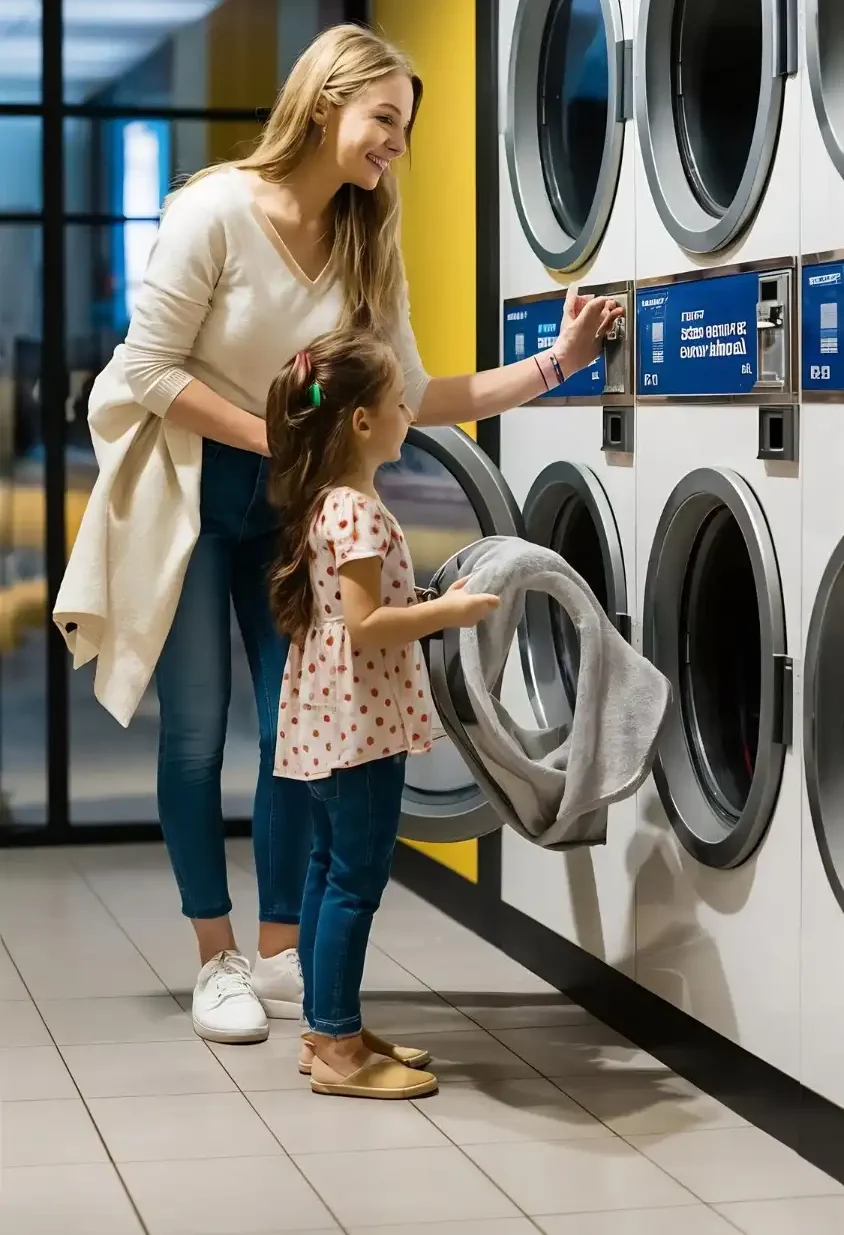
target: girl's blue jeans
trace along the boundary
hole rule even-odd
[[[304,1015],[312,1031],[331,1037],[353,1036],[361,1032],[360,992],[371,923],[389,878],[400,818],[406,756],[402,754],[335,771],[329,778],[309,783],[313,801],[313,842],[305,887],[299,942],[304,982]]]

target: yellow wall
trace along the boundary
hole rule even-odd
[[[208,106],[254,108],[257,101],[266,106],[272,102],[278,90],[277,72],[278,0],[226,0],[210,12],[206,20],[206,95]],[[255,122],[217,121],[206,125],[207,163],[247,156],[253,148],[260,129]]]
[[[451,376],[476,370],[475,155],[475,0],[372,0],[373,26],[410,55],[424,84],[423,102],[412,139],[412,158],[403,160],[399,170],[403,201],[402,244],[409,279],[413,324],[423,362],[433,376]],[[477,842],[451,845],[413,845],[475,883],[477,879]]]

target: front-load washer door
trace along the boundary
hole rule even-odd
[[[842,539],[834,550],[821,581],[810,618],[804,667],[804,755],[807,791],[816,838],[830,884],[840,905],[844,910],[844,543]]]
[[[657,210],[669,234],[687,251],[700,254],[718,251],[738,236],[753,218],[764,191],[775,155],[784,99],[784,84],[795,56],[796,0],[640,0],[637,40],[636,121],[646,175]]]
[[[807,65],[815,111],[828,152],[839,173],[844,177],[844,3],[840,0],[806,0],[806,31]]]
[[[527,539],[555,550],[584,579],[617,629],[628,639],[630,634],[625,568],[621,543],[613,511],[602,485],[590,467],[565,461],[551,463],[535,480],[523,506]],[[524,622],[519,631],[521,658],[529,694],[538,723],[545,728],[572,725],[576,698],[580,648],[576,629],[563,608],[544,593],[528,593]]]
[[[507,161],[514,200],[523,229],[536,255],[548,268],[565,272],[583,264],[599,244],[612,208],[619,178],[630,85],[619,0],[521,0],[514,27],[509,69],[506,136]]]
[[[672,706],[661,738],[654,776],[664,808],[682,843],[701,863],[717,867],[732,867],[747,859],[762,840],[775,809],[791,727],[791,663],[787,656],[783,595],[774,546],[762,508],[747,483],[735,473],[719,469],[700,469],[684,477],[670,496],[659,521],[648,564],[643,609],[644,654],[669,678],[673,692]]]
[[[378,474],[378,489],[385,503],[398,520],[409,543],[418,587],[427,587],[439,567],[456,552],[486,535],[523,535],[522,516],[503,477],[475,442],[460,430],[452,428],[420,429],[410,428],[400,462],[386,466]],[[501,824],[449,737],[438,737],[430,754],[408,759],[400,835],[406,839],[428,842],[455,842],[476,838],[500,828]]]

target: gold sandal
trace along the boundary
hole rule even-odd
[[[438,1085],[436,1077],[429,1073],[409,1068],[402,1064],[386,1058],[376,1059],[360,1068],[347,1077],[337,1073],[319,1058],[315,1058],[311,1079],[311,1089],[316,1094],[386,1100],[415,1099],[437,1091]]]
[[[412,1069],[421,1069],[431,1062],[430,1052],[417,1048],[407,1047],[391,1043],[364,1029],[361,1034],[365,1047],[373,1053]],[[311,1075],[314,1056],[314,1048],[308,1036],[303,1036],[299,1062],[299,1072],[304,1075]]]

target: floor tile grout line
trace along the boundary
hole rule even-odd
[[[0,936],[0,942],[9,956],[10,960],[40,1017],[70,1079],[101,1143],[108,1160],[117,1177],[144,1235],[150,1235],[149,1229],[145,1222],[117,1163],[113,1157],[108,1144],[80,1087],[64,1056],[63,1052],[36,1003],[22,973],[18,967],[2,936]]]
[[[514,1050],[500,1039],[495,1031],[490,1029],[476,1021],[471,1015],[467,1013],[449,998],[428,984],[425,980],[420,978],[410,969],[404,963],[399,961],[377,945],[373,945],[377,951],[381,952],[409,975],[419,982],[426,992],[434,995],[456,1011],[467,1020],[472,1027],[470,1030],[437,1030],[431,1031],[431,1036],[436,1036],[439,1034],[455,1034],[463,1032],[471,1032],[476,1028],[486,1035],[498,1042],[529,1067],[530,1067],[537,1077],[546,1080],[562,1093],[577,1106],[581,1107],[580,1103],[568,1093],[564,1087],[564,1083],[567,1079],[576,1080],[581,1078],[558,1078],[554,1080],[547,1076],[540,1069],[536,1068],[521,1056],[517,1050]],[[109,1161],[117,1171],[129,1199],[131,1205],[145,1231],[147,1230],[142,1218],[138,1211],[121,1175],[119,1166],[113,1159],[103,1136],[93,1116],[88,1103],[80,1091],[75,1079],[71,1073],[71,1078],[81,1100],[93,1122],[99,1138],[102,1142]],[[293,1161],[294,1165],[298,1165],[292,1155],[288,1153],[284,1146],[279,1139],[260,1114],[249,1099],[248,1093],[244,1091],[219,1058],[215,1056],[216,1060],[233,1082],[236,1091],[244,1097],[245,1097],[251,1109],[255,1111],[261,1121],[267,1128],[273,1138],[279,1145],[283,1154]],[[32,994],[17,964],[6,947],[11,964],[18,974],[29,999],[35,1007],[39,1017],[44,1024],[48,1034],[51,1040],[59,1052],[64,1063],[64,1055],[62,1049],[55,1040],[49,1026],[46,1022],[39,1006]],[[84,875],[80,872],[78,872],[82,880],[89,888],[92,894],[103,906],[122,932],[129,940],[132,945],[140,954],[153,972],[157,972],[135,942],[132,938],[127,929],[117,920],[112,912],[99,895],[88,883]],[[585,1112],[607,1129],[609,1133],[628,1144],[638,1153],[649,1161],[670,1178],[675,1178],[670,1172],[661,1167],[639,1151],[635,1145],[631,1144],[627,1136],[617,1132],[602,1120],[588,1111]],[[480,1170],[482,1175],[486,1175],[486,1173],[468,1154],[465,1147],[456,1144],[448,1134],[438,1127],[423,1110],[419,1111],[424,1115],[441,1136],[442,1135],[449,1144],[458,1149],[464,1157],[468,1159],[476,1169]],[[713,1206],[704,1201],[690,1188],[679,1180],[675,1180],[678,1184],[686,1190],[690,1196],[694,1198],[695,1202],[701,1204],[706,1208],[716,1212]],[[341,1230],[346,1230],[339,1222],[336,1216],[316,1189],[310,1183],[305,1177],[305,1181],[311,1190],[315,1193],[331,1215],[332,1219],[337,1223]],[[164,989],[160,994],[156,993],[156,997],[162,998],[167,997],[174,999],[181,1011],[185,1011],[175,998],[171,989],[164,984]],[[532,1227],[539,1229],[537,1220],[520,1210]],[[499,1192],[502,1192],[512,1204],[516,1204],[496,1182],[496,1181],[487,1176]],[[730,1219],[720,1213],[719,1216],[732,1228],[736,1230],[741,1229],[734,1225]],[[523,1029],[531,1029],[529,1028],[542,1029],[547,1026],[528,1026],[520,1025],[514,1028]],[[707,1131],[720,1131],[720,1129],[706,1128],[700,1130]],[[822,1194],[812,1193],[811,1196],[830,1195],[834,1194]],[[174,1039],[174,1041],[185,1041],[191,1039]],[[92,1045],[110,1045],[105,1043],[89,1044]],[[506,1032],[506,1029],[501,1029],[497,1032]],[[662,1207],[665,1208],[675,1208],[672,1206]],[[171,1041],[162,1039],[157,1041]],[[418,1111],[420,1108],[414,1103]],[[156,974],[160,981],[160,975]],[[470,1079],[468,1083],[473,1084]],[[264,1157],[269,1155],[258,1155]],[[615,1211],[605,1211],[608,1212],[617,1212]],[[631,1133],[630,1136],[636,1135]],[[503,1079],[501,1083],[505,1083]],[[516,1208],[521,1209],[517,1205]]]
[[[100,904],[135,951],[162,985],[163,991],[175,998],[173,991],[164,980],[151,961],[142,951],[134,939],[96,889],[89,881],[87,873],[72,863],[73,868],[90,892]]]
[[[506,1043],[502,1042],[501,1039],[496,1036],[495,1033],[489,1030],[485,1030],[494,1040],[499,1042],[503,1047],[511,1052],[515,1057],[519,1059],[529,1067],[532,1068],[536,1075],[547,1081],[551,1084],[562,1093],[571,1101],[588,1115],[590,1115],[594,1118],[605,1127],[606,1127],[611,1136],[615,1137],[626,1144],[637,1153],[638,1156],[649,1162],[668,1177],[674,1180],[679,1186],[684,1188],[690,1195],[695,1197],[697,1201],[705,1205],[706,1203],[702,1198],[698,1197],[696,1193],[694,1193],[692,1189],[688,1187],[679,1180],[678,1180],[667,1171],[655,1163],[633,1145],[622,1136],[613,1129],[604,1121],[595,1116],[584,1107],[573,1097],[569,1094],[559,1085],[555,1084],[555,1082],[543,1072],[538,1068],[536,1068],[516,1050]],[[443,999],[452,1006],[456,1008],[456,1005],[452,1004],[450,1000],[449,1000],[440,992],[435,991],[433,988],[430,988],[434,994],[440,995],[438,996]],[[475,1161],[467,1154],[463,1155],[471,1162]],[[521,1211],[526,1218],[530,1219],[530,1215],[527,1214]],[[463,1152],[464,1152],[463,1147],[459,1146],[455,1146]],[[416,977],[409,969],[407,972],[411,973],[411,976]],[[419,1110],[419,1106],[415,1103],[414,1104]],[[471,1017],[467,1017],[467,1019],[472,1019]],[[448,1136],[447,1139],[452,1140]],[[477,1162],[473,1164],[477,1166]],[[485,1027],[481,1026],[482,1030]],[[459,1011],[461,1010],[458,1008],[456,1009]],[[446,1132],[443,1134],[447,1136]],[[394,960],[396,958],[390,958]],[[422,981],[422,979],[416,979]],[[506,1032],[505,1030],[500,1032]],[[571,1141],[567,1142],[571,1144]],[[485,1174],[487,1172],[481,1172]],[[506,1196],[506,1192],[503,1194]],[[543,1027],[537,1027],[540,1028],[545,1028]],[[513,1199],[508,1197],[508,1199]],[[599,1024],[602,1022],[598,1022]],[[493,1183],[496,1181],[492,1181]]]
[[[456,1143],[443,1129],[439,1128],[429,1116],[423,1110],[424,1103],[417,1100],[411,1103],[419,1113],[423,1114],[430,1124],[447,1139],[456,1150],[477,1170],[501,1193],[510,1204],[514,1205],[521,1215],[532,1222],[531,1217],[525,1211],[506,1191],[503,1186],[495,1180],[466,1152],[467,1148]]]
[[[124,926],[116,917],[112,911],[109,907],[103,900],[95,888],[91,886],[85,873],[74,866],[73,868],[77,873],[82,880],[85,885],[89,889],[91,893],[99,902],[115,923],[120,931],[123,933],[134,949],[135,949],[158,979],[164,986],[166,991],[172,996],[173,994],[172,990],[163,982],[163,978],[161,976],[156,970],[149,960],[143,953]],[[390,956],[389,953],[384,952],[385,955],[402,969],[411,977],[415,980],[421,982],[422,986],[431,993],[438,996],[439,998],[443,998],[446,1003],[455,1008],[459,1012],[460,1010],[446,998],[438,993],[424,981],[425,980],[420,978],[410,970],[403,964],[394,957]],[[338,1221],[337,1217],[327,1204],[325,1200],[310,1183],[310,1182],[295,1162],[291,1155],[287,1154],[288,1158],[293,1162],[302,1177],[304,1181],[311,1189],[325,1207],[335,1221]],[[209,1049],[209,1052],[215,1059],[219,1065],[226,1073],[230,1078],[238,1091],[246,1098],[247,1102],[250,1101],[246,1095],[240,1087],[236,1079],[226,1067],[224,1062]],[[507,1199],[510,1203],[515,1204],[511,1198],[507,1197],[506,1192],[496,1184],[494,1180],[489,1180],[496,1188]],[[476,1166],[478,1164],[472,1163],[472,1159],[471,1159],[468,1154],[464,1153],[462,1149],[461,1150],[459,1146],[455,1146],[461,1153],[463,1157],[478,1169],[482,1169]],[[472,1018],[467,1016],[466,1020],[468,1020],[473,1024],[478,1024]],[[286,1154],[287,1152],[281,1144],[281,1142],[278,1142],[284,1153]],[[119,1175],[119,1168],[117,1168],[117,1164],[115,1162],[115,1169],[117,1169]],[[486,1030],[483,1030],[483,1026],[479,1026],[479,1028],[486,1032]],[[519,1212],[525,1213],[518,1206],[517,1207],[521,1211]],[[528,1214],[524,1214],[525,1217],[528,1218]],[[260,1119],[260,1113],[256,1111],[257,1115],[258,1113]],[[106,1151],[108,1154],[108,1149],[106,1145]],[[481,1171],[482,1174],[486,1174],[485,1172]],[[111,1161],[111,1156],[109,1153],[109,1157]],[[269,1129],[271,1133],[272,1133],[272,1129]],[[88,1114],[91,1114],[90,1109]],[[86,1109],[88,1109],[87,1104],[86,1105]],[[120,1177],[122,1182],[122,1175]],[[249,1106],[252,1106],[251,1102]],[[494,1036],[490,1034],[489,1036]],[[63,1060],[65,1058],[62,1056]],[[207,1046],[207,1042],[205,1045]],[[255,1109],[254,1107],[251,1109]],[[146,1230],[146,1226],[144,1229]],[[99,1134],[99,1128],[98,1131]],[[125,1188],[125,1182],[124,1185]]]
[[[640,1134],[630,1133],[626,1134],[616,1133],[619,1137],[633,1149],[697,1198],[699,1202],[708,1208],[712,1208],[717,1204],[740,1203],[751,1203],[758,1200],[767,1201],[773,1201],[785,1199],[809,1199],[830,1196],[841,1196],[840,1192],[804,1193],[799,1197],[779,1198],[775,1197],[759,1198],[736,1198],[732,1201],[721,1201],[709,1202],[695,1193],[691,1187],[675,1176],[666,1168],[655,1162],[640,1150],[629,1138],[639,1135],[652,1135],[657,1136],[673,1134]],[[762,1131],[752,1124],[747,1124],[734,1127],[723,1128],[711,1127],[700,1128],[692,1130],[688,1133],[682,1131],[673,1135],[683,1136],[689,1134],[716,1134],[728,1131],[743,1131],[750,1129]],[[797,1156],[796,1151],[791,1150]]]
[[[727,1223],[730,1228],[738,1232],[738,1235],[746,1235],[738,1225],[732,1221],[732,1219],[716,1210],[714,1204],[704,1203],[707,1209],[716,1214],[723,1222]]]
[[[249,1092],[242,1090],[233,1076],[232,1078],[240,1093],[279,1145],[283,1153],[297,1171],[307,1186],[314,1194],[324,1207],[344,1235],[348,1235],[347,1228],[341,1223],[339,1218],[327,1201],[305,1174],[294,1157],[287,1149],[256,1107],[249,1097]],[[290,1091],[274,1091],[277,1092],[299,1092],[295,1090]],[[259,1091],[263,1092],[274,1092],[272,1091]]]

